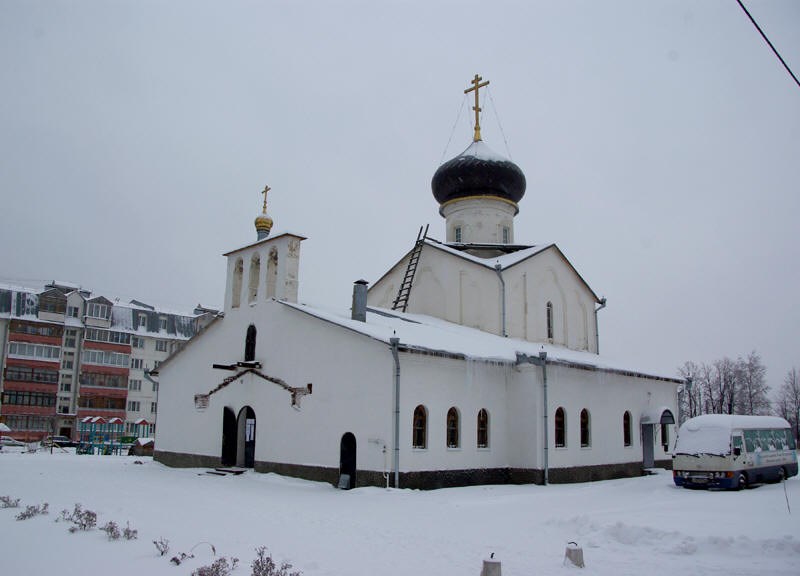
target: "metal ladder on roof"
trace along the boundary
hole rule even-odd
[[[413,281],[416,270],[422,249],[426,239],[429,225],[425,225],[424,230],[420,227],[414,247],[411,253],[405,275],[391,309],[396,310],[406,311]]]

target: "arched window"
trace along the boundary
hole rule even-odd
[[[419,405],[414,409],[413,420],[412,448],[422,449],[426,448],[427,434],[427,411],[423,405]]]
[[[456,226],[454,229],[454,242],[457,243],[461,243],[462,241],[462,230],[461,226]]]
[[[583,409],[580,414],[580,427],[581,443],[581,447],[587,447],[591,446],[591,438],[590,415],[588,409]]]
[[[623,418],[623,434],[624,446],[631,446],[632,441],[631,424],[631,415],[629,411],[625,411]]]
[[[276,296],[277,273],[278,265],[278,255],[276,247],[272,247],[269,253],[268,257],[266,277],[266,298],[272,298]]]
[[[556,409],[555,416],[555,447],[566,447],[566,421],[564,408],[560,407]]]
[[[258,292],[260,272],[260,256],[256,253],[251,258],[249,274],[248,298],[248,302],[252,303],[256,301]]]
[[[243,271],[243,261],[240,257],[235,263],[232,286],[232,300],[231,305],[234,309],[240,306]]]
[[[489,419],[488,412],[484,409],[480,409],[477,418],[477,448],[488,448],[489,444]]]
[[[447,416],[447,448],[459,448],[459,415],[458,411],[455,407],[451,407],[448,411]]]
[[[552,302],[548,301],[546,305],[546,318],[547,338],[551,340],[553,339],[553,307]]]
[[[251,324],[247,330],[245,346],[245,351],[244,358],[245,362],[254,361],[255,359],[255,352],[257,331],[255,326]]]

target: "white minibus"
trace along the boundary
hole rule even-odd
[[[676,486],[704,488],[741,489],[753,484],[779,481],[798,474],[798,465],[795,440],[790,425],[785,419],[772,416],[748,416],[709,414],[696,417],[686,421],[679,428],[673,452],[673,478]]]

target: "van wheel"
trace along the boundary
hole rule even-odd
[[[745,473],[740,473],[738,477],[737,484],[737,488],[735,489],[739,490],[746,489],[748,486],[748,482],[747,477]]]

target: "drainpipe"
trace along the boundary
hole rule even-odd
[[[494,269],[500,281],[501,285],[501,308],[502,336],[507,338],[506,325],[506,304],[505,283],[502,274],[502,268],[500,264],[496,262]]]
[[[393,461],[394,475],[394,487],[399,489],[399,471],[400,449],[399,443],[400,439],[399,427],[400,413],[400,367],[398,351],[398,347],[400,340],[396,337],[392,337],[390,340],[392,354],[394,361],[394,429],[393,433],[394,453]]]
[[[548,485],[549,481],[549,437],[548,414],[548,403],[547,364],[547,351],[541,350],[538,357],[532,356],[528,356],[527,354],[517,353],[517,363],[528,363],[542,367],[543,387],[543,413],[544,435],[543,433],[544,447],[543,457],[544,463],[544,485]]]
[[[601,310],[606,307],[607,302],[605,297],[600,299],[600,306],[594,310],[595,321],[596,341],[596,354],[600,355],[599,354],[599,329],[597,317],[597,313]]]
[[[544,485],[548,485],[549,479],[549,442],[548,409],[548,395],[547,374],[546,363],[547,355],[546,351],[540,351],[539,358],[541,362],[543,378],[543,388],[544,420]]]

